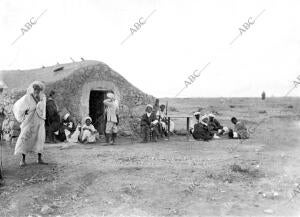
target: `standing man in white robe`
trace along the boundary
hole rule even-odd
[[[18,122],[21,122],[21,132],[16,143],[14,155],[22,154],[22,158],[20,162],[21,167],[27,165],[25,160],[26,154],[33,152],[38,154],[38,158],[37,163],[42,164],[47,164],[42,159],[42,153],[44,148],[45,138],[45,130],[46,108],[46,97],[44,93],[45,87],[44,82],[36,81],[31,84],[27,90],[27,93],[16,102],[13,107],[13,112],[15,117]]]

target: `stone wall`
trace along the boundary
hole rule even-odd
[[[87,95],[89,98],[89,91],[91,88],[102,87],[105,89],[111,89],[115,92],[120,103],[120,114],[121,118],[120,129],[125,134],[137,134],[139,130],[139,118],[142,114],[135,113],[134,108],[138,106],[143,106],[149,103],[154,104],[154,97],[146,94],[136,88],[123,77],[104,64],[100,63],[98,64],[79,68],[72,74],[68,77],[53,83],[46,84],[46,94],[48,95],[51,90],[55,90],[56,94],[56,101],[60,109],[66,108],[78,121],[81,121],[88,111],[88,102]],[[21,90],[17,91],[11,92],[4,91],[0,99],[1,99],[0,106],[4,106],[6,111],[10,114],[10,118],[13,118],[12,111],[12,106],[15,101],[25,94],[25,90]]]
[[[12,112],[12,108],[14,103],[25,94],[25,90],[23,91],[16,91],[12,92],[10,91],[4,90],[2,94],[0,94],[0,107],[4,107],[5,110],[9,117],[9,119],[13,120],[14,118],[14,116]]]

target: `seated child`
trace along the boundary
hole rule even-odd
[[[149,141],[150,133],[152,133],[152,138],[153,136],[155,143],[157,140],[157,138],[159,134],[158,129],[158,120],[156,120],[156,114],[155,114],[152,112],[153,108],[153,106],[149,104],[149,105],[146,106],[146,113],[142,115],[141,120],[141,130],[143,141],[141,141],[145,143]]]
[[[86,144],[87,143],[92,143],[96,142],[97,138],[99,138],[99,135],[97,131],[91,123],[92,123],[92,119],[90,117],[86,117],[84,121],[84,125],[82,127],[82,133],[81,142]]]

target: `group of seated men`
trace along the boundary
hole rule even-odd
[[[201,140],[208,141],[212,139],[218,139],[222,136],[226,136],[231,139],[248,139],[250,134],[243,121],[238,121],[235,117],[230,118],[232,122],[234,126],[232,129],[221,125],[213,113],[207,114],[201,114],[201,112],[195,112],[194,115],[195,119],[189,124],[190,132],[195,140]],[[174,122],[170,120],[169,127],[169,132],[167,128],[168,124],[168,119],[165,112],[165,105],[159,105],[159,100],[157,99],[154,106],[149,104],[147,105],[144,113],[141,118],[141,128],[142,142],[146,143],[151,140],[156,142],[158,138],[165,136],[169,133],[174,131]]]
[[[211,113],[207,115],[203,114],[202,116],[200,112],[195,112],[194,114],[195,120],[191,127],[190,132],[195,140],[201,140],[208,141],[212,139],[219,139],[221,135],[222,136],[227,136],[232,139],[248,139],[249,137],[249,132],[245,125],[243,121],[238,121],[237,118],[233,117],[232,116],[231,121],[234,125],[233,129],[226,127],[222,126],[219,121],[215,118],[215,115]]]
[[[167,128],[168,124],[168,120],[165,112],[166,106],[162,104],[162,105],[159,106],[159,100],[157,99],[154,106],[150,104],[147,105],[144,113],[141,118],[141,124],[140,122],[141,130],[142,142],[145,143],[149,142],[151,140],[155,142],[157,142],[158,138],[162,138],[169,135],[167,134],[174,131],[174,122],[170,120],[169,127],[169,133]]]
[[[66,112],[62,116],[58,111],[54,98],[55,92],[51,91],[47,100],[46,107],[46,119],[45,123],[46,133],[46,143],[66,142],[66,141],[70,142],[74,142],[91,143],[96,142],[99,138],[99,134],[92,124],[92,120],[90,117],[86,117],[82,126],[80,124],[76,124],[75,120],[71,117],[70,113]]]

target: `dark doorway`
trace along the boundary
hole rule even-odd
[[[106,94],[111,91],[93,90],[90,92],[89,107],[89,115],[92,119],[93,124],[96,129],[99,133],[100,135],[104,134],[105,128],[105,115],[104,117],[105,108],[103,102],[107,97]]]

